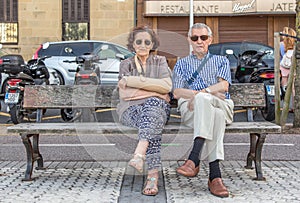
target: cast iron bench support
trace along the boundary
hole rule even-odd
[[[247,157],[247,163],[245,167],[247,169],[253,169],[252,164],[254,161],[256,173],[256,178],[253,179],[256,180],[265,180],[264,176],[263,178],[262,167],[262,163],[261,165],[262,159],[262,151],[263,145],[265,141],[266,135],[265,133],[260,134],[256,133],[250,133],[250,150]]]
[[[21,133],[20,135],[23,143],[25,147],[27,156],[27,167],[25,173],[25,178],[21,180],[25,181],[29,181],[33,180],[32,178],[32,174],[34,163],[36,160],[38,165],[36,168],[38,170],[44,169],[44,164],[42,156],[39,151],[39,134],[31,134]],[[32,141],[31,143],[30,137],[32,137]]]

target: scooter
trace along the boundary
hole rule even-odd
[[[78,64],[75,76],[75,84],[73,85],[99,85],[100,83],[100,69],[96,62],[100,63],[99,62],[99,57],[95,55],[87,53],[83,55],[76,57],[75,61],[63,61],[66,62],[71,63],[76,62],[76,64]],[[96,109],[94,108],[83,108],[79,109],[62,109],[61,112],[61,116],[64,121],[68,122],[72,122],[76,120],[78,120],[82,122],[89,122],[96,121]]]
[[[237,67],[235,75],[236,80],[241,83],[264,83],[265,88],[266,92],[266,106],[260,109],[265,120],[269,121],[273,121],[275,118],[275,96],[274,73],[274,67],[270,67],[264,62],[262,58],[266,55],[270,53],[270,51],[259,52],[254,50],[248,50],[241,54],[242,55],[235,56],[237,59]],[[232,50],[226,50],[229,52],[226,54],[233,54]]]
[[[0,72],[8,74],[8,77],[4,84],[6,87],[4,102],[8,107],[12,122],[15,124],[21,123],[23,121],[24,117],[36,111],[33,109],[23,109],[24,95],[24,90],[26,85],[42,85],[49,84],[49,74],[48,70],[42,61],[49,57],[44,57],[40,59],[36,59],[35,61],[31,61],[26,65],[23,58],[21,55],[6,55],[1,57],[0,66]]]

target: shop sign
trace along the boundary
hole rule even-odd
[[[278,1],[273,1],[272,6],[270,9],[271,12],[295,12],[296,4],[296,2],[290,1],[286,1],[284,2],[280,1],[276,0]]]
[[[232,4],[233,5],[232,12],[235,13],[239,13],[252,12],[256,12],[256,0],[243,0],[239,1],[233,1]]]
[[[276,14],[285,13],[295,13],[296,0],[240,0],[227,0],[223,1],[193,1],[193,9],[194,15],[204,15],[202,16],[213,15],[217,16],[220,15],[228,15],[244,13],[255,13],[253,12],[262,13],[278,13]],[[145,1],[145,15],[148,16],[185,16],[189,15],[189,0],[183,1],[159,1],[159,0],[149,1]],[[268,1],[268,3],[265,2]]]
[[[189,13],[189,1],[146,1],[145,4],[145,14],[148,15],[156,14],[165,15],[188,15]],[[196,14],[219,14],[222,10],[224,11],[225,10],[229,11],[231,7],[231,1],[194,1],[193,10],[195,15]]]

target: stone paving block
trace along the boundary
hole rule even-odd
[[[236,202],[240,203],[247,202],[269,202],[276,203],[287,202],[292,203],[300,202],[300,181],[298,168],[300,161],[264,161],[263,167],[264,175],[268,181],[253,181],[252,178],[256,176],[254,170],[250,170],[243,167],[245,161],[226,161],[222,162],[221,167],[224,184],[227,186],[230,192],[230,197],[221,199],[210,194],[207,188],[208,170],[208,163],[205,161],[201,162],[200,174],[193,178],[187,178],[176,174],[176,169],[178,165],[176,161],[164,161],[159,180],[159,194],[154,197],[143,196],[141,193],[145,179],[144,175],[138,175],[128,167],[126,162],[119,163],[101,162],[83,162],[76,164],[69,162],[60,163],[58,162],[45,162],[46,170],[34,170],[35,181],[21,182],[24,175],[25,167],[25,162],[0,162],[0,202],[23,202],[56,202],[99,202],[103,203],[144,202],[174,203],[183,202],[205,202],[209,203],[220,202]],[[103,167],[106,166],[115,166],[113,167]]]
[[[243,162],[240,161],[232,162],[225,161],[221,169],[224,183],[228,188],[230,192],[230,197],[222,199],[212,196],[207,188],[207,176],[202,173],[204,169],[203,168],[205,164],[201,164],[200,173],[195,178],[187,178],[176,174],[176,167],[168,167],[168,163],[164,165],[164,175],[167,198],[168,202],[200,202],[200,200],[194,197],[201,197],[201,202],[298,202],[300,199],[299,186],[300,182],[298,178],[287,175],[288,174],[295,169],[292,167],[287,167],[289,164],[278,162],[274,163],[265,161],[269,166],[272,165],[272,169],[265,166],[263,167],[267,181],[253,181],[252,178],[255,177],[255,171],[254,173],[250,170],[240,167]],[[295,188],[295,190],[287,189],[289,187]],[[234,164],[234,168],[230,167]]]
[[[48,168],[47,170],[39,171],[34,171],[34,172],[38,178],[30,182],[22,182],[21,180],[23,176],[24,170],[17,168],[1,168],[0,174],[5,174],[0,177],[1,183],[8,187],[1,188],[0,198],[0,202],[117,202],[124,172],[124,168],[103,168],[96,169],[76,168],[71,169],[57,168],[59,165],[51,164],[56,168]]]

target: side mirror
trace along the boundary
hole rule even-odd
[[[121,60],[124,60],[125,58],[125,56],[123,54],[117,53],[116,56],[118,58]]]
[[[48,42],[42,44],[42,49],[47,49],[49,47],[50,43]]]
[[[227,55],[233,55],[234,54],[233,50],[229,49],[228,49],[225,51]]]
[[[105,44],[101,46],[101,50],[107,50],[109,48],[107,44]]]
[[[72,48],[68,47],[65,47],[64,51],[67,53],[72,53],[73,52]]]
[[[274,52],[271,50],[266,50],[265,53],[268,54],[272,54]]]

